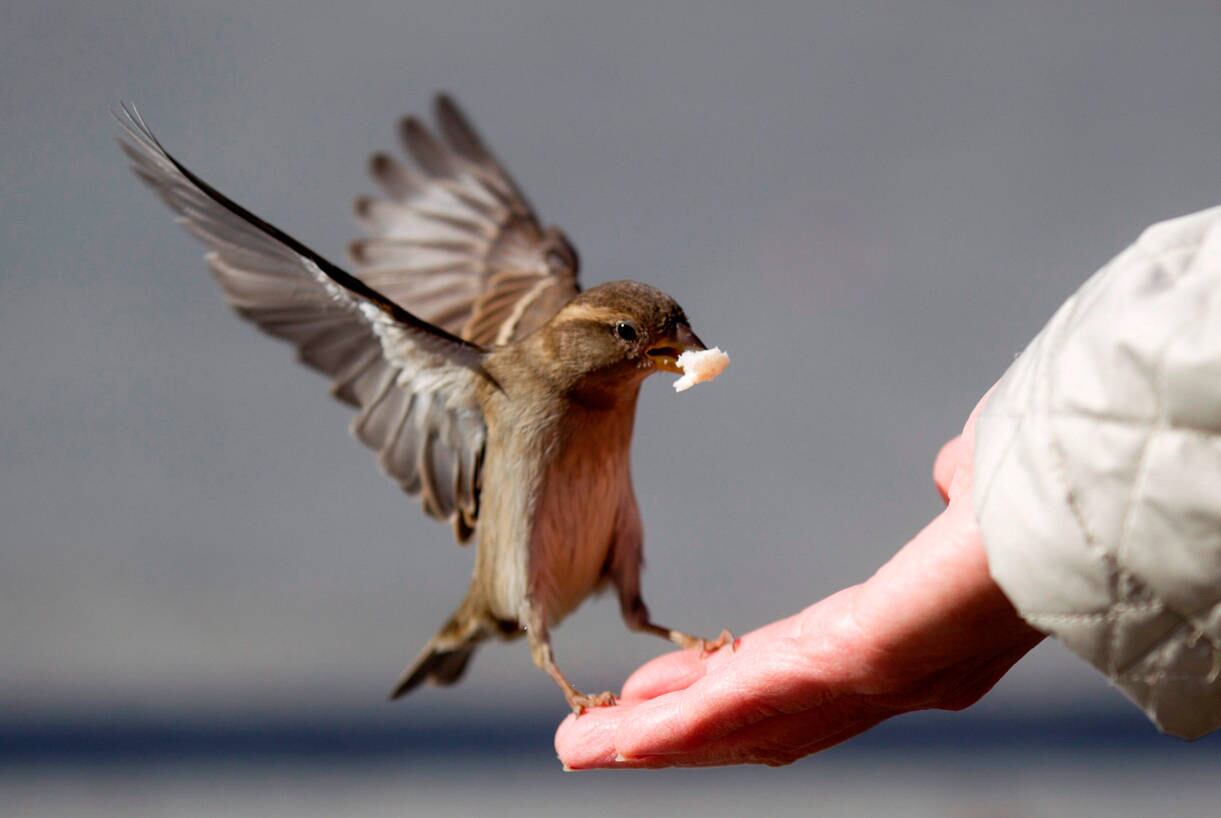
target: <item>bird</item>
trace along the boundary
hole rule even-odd
[[[643,527],[632,485],[629,453],[640,386],[653,372],[680,372],[679,355],[706,349],[677,301],[644,282],[614,281],[582,290],[577,252],[561,229],[544,226],[523,193],[450,95],[435,97],[433,129],[413,115],[399,121],[399,136],[410,164],[379,151],[369,159],[369,171],[383,195],[357,197],[353,210],[368,234],[349,245],[350,272],[215,190],[165,149],[134,106],[120,102],[118,143],[138,176],[207,248],[206,263],[234,311],[268,334],[294,345],[299,362],[331,378],[331,395],[357,411],[349,429],[376,454],[381,471],[421,501],[425,514],[450,524],[457,543],[476,541],[473,574],[464,599],[393,687],[393,700],[425,683],[452,685],[463,676],[477,647],[486,640],[527,638],[533,662],[557,683],[574,713],[616,703],[613,693],[582,694],[558,668],[550,632],[591,595],[614,587],[627,628],[667,639],[682,648],[710,652],[737,643],[728,630],[709,640],[654,623],[641,593]]]

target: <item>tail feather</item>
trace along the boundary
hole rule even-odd
[[[445,686],[454,684],[462,677],[480,639],[476,639],[448,648],[437,646],[435,639],[404,673],[394,688],[390,696],[391,700],[399,699],[426,681]]]
[[[477,594],[469,593],[464,601],[416,659],[403,673],[390,695],[391,700],[399,699],[426,681],[439,685],[447,686],[455,683],[462,677],[477,646],[491,635],[488,625],[488,619]]]

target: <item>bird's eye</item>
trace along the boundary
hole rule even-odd
[[[637,340],[638,336],[638,332],[635,326],[629,322],[621,321],[615,326],[616,334],[622,339],[629,342]]]

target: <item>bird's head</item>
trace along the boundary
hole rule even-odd
[[[564,306],[536,336],[548,367],[560,381],[577,390],[599,392],[634,392],[644,378],[656,371],[681,373],[676,361],[683,352],[703,350],[705,346],[692,330],[684,312],[674,299],[654,287],[632,281],[617,281],[597,286],[582,293]]]

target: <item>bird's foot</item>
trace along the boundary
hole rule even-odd
[[[575,715],[580,716],[588,709],[614,706],[617,702],[616,696],[608,691],[592,695],[584,694],[574,691],[574,693],[566,696],[567,700]]]
[[[727,645],[731,646],[731,650],[736,651],[741,641],[737,638],[727,629],[721,632],[716,638],[711,640],[680,633],[675,633],[675,641],[684,649],[696,649],[700,652],[701,658],[706,657]]]

